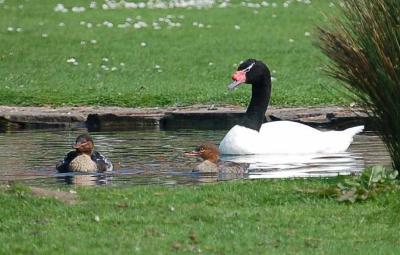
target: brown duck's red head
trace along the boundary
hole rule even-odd
[[[186,156],[198,156],[202,158],[203,160],[207,160],[211,162],[215,163],[218,161],[220,153],[218,147],[212,143],[204,143],[200,145],[192,152],[185,153]]]
[[[82,134],[77,137],[75,143],[72,147],[75,149],[76,149],[77,152],[86,154],[91,155],[93,151],[94,147],[94,143],[93,140],[89,134]]]

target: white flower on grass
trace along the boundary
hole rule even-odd
[[[290,38],[289,41],[291,43],[295,42],[294,41],[294,39]]]
[[[65,25],[65,23],[61,22],[57,25],[60,27],[64,27]]]
[[[228,2],[223,2],[217,7],[222,8],[224,8],[228,7]]]
[[[234,27],[236,30],[240,30],[240,26],[239,25],[235,25]]]
[[[305,32],[304,35],[306,36],[310,36],[311,35],[310,32]]]
[[[261,5],[265,7],[268,7],[270,5],[269,2],[264,1],[260,3],[262,4]]]
[[[209,66],[213,66],[215,64],[213,62],[209,62],[208,64]]]
[[[89,7],[92,9],[96,9],[97,7],[97,3],[93,1],[93,2],[90,3]]]
[[[85,11],[85,7],[81,7],[77,6],[78,7],[72,7],[72,12],[76,13],[80,13]]]
[[[111,68],[111,71],[116,71],[118,68],[114,66]]]
[[[76,65],[78,64],[77,60],[75,58],[71,57],[72,58],[67,59],[67,63],[71,64]]]
[[[125,66],[125,64],[126,63],[122,62],[121,61],[120,66]]]
[[[140,46],[145,47],[148,45],[144,42],[142,42],[141,41]]]
[[[86,41],[81,41],[80,44],[82,45],[86,45]]]
[[[54,9],[55,12],[67,13],[68,11],[69,10],[65,8],[63,4],[57,4],[55,8]]]
[[[24,30],[22,28],[18,27],[17,29],[16,27],[16,32],[22,32]]]
[[[105,26],[109,28],[112,28],[114,26],[113,23],[112,23],[108,21],[104,21],[103,24]]]
[[[110,70],[109,69],[106,65],[101,65],[101,68],[106,71]]]
[[[143,28],[148,27],[148,24],[146,22],[142,21],[138,21],[138,23],[137,21],[134,25],[136,29],[136,26],[138,26],[138,28]]]
[[[92,28],[93,27],[92,23],[87,23],[86,27],[87,25],[87,28]]]
[[[47,38],[48,36],[48,34],[47,33],[43,33],[42,36],[43,38]]]
[[[80,25],[85,25],[87,23],[84,21],[80,21]]]
[[[130,9],[136,9],[138,7],[136,3],[132,2],[125,2],[125,8]]]
[[[93,39],[91,40],[90,41],[91,44],[96,44],[97,42],[97,40]]]
[[[121,28],[127,28],[131,25],[128,23],[124,23],[122,24],[118,24],[118,26],[116,27]]]
[[[12,27],[8,27],[7,30],[9,32],[13,32],[14,30],[14,28]]]
[[[272,18],[276,18],[277,16],[278,15],[274,14],[273,13]]]
[[[155,65],[154,69],[155,68],[156,69],[160,69],[161,67],[159,65]]]
[[[90,67],[92,66],[92,63],[89,62],[87,65]]]
[[[103,56],[102,61],[107,62],[109,61],[109,59],[105,57],[104,58]]]

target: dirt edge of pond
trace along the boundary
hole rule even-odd
[[[246,108],[232,105],[191,105],[193,106],[177,107],[131,108],[115,107],[85,106],[41,107],[0,106],[0,131],[40,128],[86,128],[90,131],[150,129],[158,130],[186,128],[211,129],[227,129],[233,126],[244,113]],[[360,109],[353,107],[331,106],[323,107],[299,107],[287,108],[269,107],[266,115],[267,119],[278,120],[288,120],[295,121],[318,127],[340,129],[355,125],[363,124],[368,126],[368,115]]]

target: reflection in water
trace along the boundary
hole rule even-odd
[[[294,155],[274,154],[276,155],[250,155],[234,157],[226,157],[225,159],[237,162],[246,163],[250,163],[249,172],[249,178],[253,179],[258,178],[279,178],[302,177],[335,176],[339,174],[348,174],[357,173],[363,170],[364,166],[364,162],[362,156],[359,154],[348,152],[343,153],[329,154],[316,154]]]
[[[105,184],[114,186],[146,184],[182,184],[241,178],[273,178],[331,176],[339,174],[346,174],[357,173],[367,166],[376,164],[389,165],[390,159],[385,148],[379,138],[371,134],[356,136],[355,141],[347,153],[316,155],[254,155],[221,157],[222,160],[250,163],[249,173],[245,176],[201,175],[190,173],[194,166],[199,163],[198,159],[184,157],[183,153],[190,150],[195,146],[205,141],[213,142],[218,144],[227,131],[199,130],[156,131],[136,131],[91,133],[95,142],[96,150],[110,158],[114,163],[115,171],[106,175],[60,174],[55,171],[55,165],[70,149],[71,144],[77,136],[86,131],[83,129],[71,131],[49,130],[40,130],[5,133],[0,133],[0,182],[15,180],[19,180],[36,185],[59,185],[60,181],[67,183],[81,185],[101,185]]]

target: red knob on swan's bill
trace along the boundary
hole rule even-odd
[[[236,88],[239,85],[245,82],[246,80],[246,72],[242,71],[236,71],[232,76],[233,83],[232,81],[232,83],[228,85],[228,89],[232,90]]]

